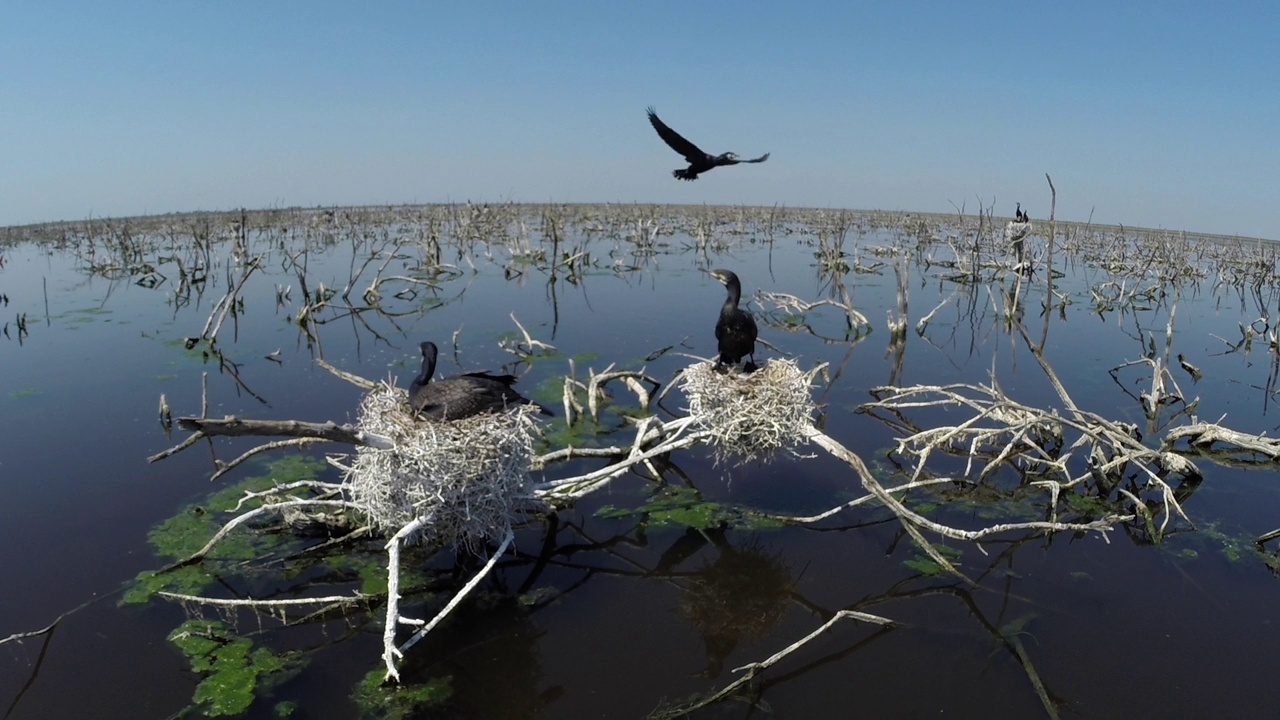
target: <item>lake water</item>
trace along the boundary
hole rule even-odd
[[[519,375],[522,392],[556,409],[571,358],[580,379],[613,363],[664,381],[716,348],[712,330],[725,290],[701,269],[727,267],[742,277],[745,300],[761,290],[820,301],[840,283],[871,328],[849,333],[842,310],[825,305],[799,318],[756,299],[761,360],[786,354],[806,368],[826,362],[835,381],[815,386],[823,431],[861,456],[887,486],[907,480],[887,456],[899,434],[892,425],[858,410],[876,386],[991,384],[1025,405],[1067,413],[1001,302],[1018,277],[988,228],[976,282],[966,279],[974,219],[849,212],[716,208],[462,206],[260,213],[198,216],[6,230],[0,253],[0,481],[0,562],[8,590],[0,594],[0,636],[40,629],[67,613],[52,633],[0,646],[0,703],[9,718],[167,718],[188,709],[204,677],[167,636],[198,609],[162,599],[120,604],[136,576],[174,560],[148,541],[150,529],[245,477],[286,472],[272,461],[300,455],[291,449],[263,457],[210,484],[213,458],[230,461],[257,441],[217,438],[150,465],[145,460],[186,436],[157,422],[162,392],[175,416],[200,415],[202,373],[207,373],[209,417],[353,422],[363,392],[316,365],[317,358],[367,378],[409,381],[419,366],[417,343],[430,338],[442,347],[439,375],[496,368]],[[1170,480],[1195,528],[1176,518],[1155,543],[1139,521],[1107,533],[1005,533],[978,544],[928,535],[976,585],[931,572],[899,521],[883,508],[867,504],[815,524],[766,527],[747,521],[693,528],[652,509],[656,482],[628,473],[549,520],[520,528],[513,549],[449,619],[408,652],[401,671],[408,683],[446,686],[445,704],[414,717],[633,718],[717,691],[739,676],[735,669],[777,653],[846,608],[882,615],[897,623],[889,630],[847,619],[755,678],[748,690],[694,712],[694,717],[1049,717],[1036,682],[1061,717],[1266,717],[1280,704],[1280,687],[1268,676],[1268,651],[1280,643],[1274,608],[1280,584],[1252,539],[1280,526],[1280,489],[1273,466],[1238,466],[1191,455],[1204,477],[1198,485]],[[1196,397],[1198,418],[1251,434],[1275,435],[1277,352],[1270,344],[1280,297],[1270,243],[1060,225],[1053,307],[1045,314],[1044,221],[1027,242],[1040,265],[1023,286],[1023,322],[1034,343],[1047,331],[1044,355],[1080,409],[1138,426],[1148,447],[1190,420],[1176,411]],[[297,659],[293,671],[259,680],[258,697],[244,717],[344,718],[379,715],[352,699],[365,675],[380,668],[382,604],[354,611],[283,627],[271,618],[204,610],[259,646]],[[812,445],[765,463],[719,464],[706,446],[677,451],[663,467],[667,494],[731,509],[816,513],[866,493],[851,468]],[[932,520],[967,529],[1044,518],[1044,493],[1024,493],[1012,468],[983,482],[910,498]],[[362,579],[339,561],[249,566],[222,560],[209,597],[292,597],[351,593]],[[406,598],[409,614],[429,618],[481,563],[448,551],[408,560],[434,591]],[[1149,423],[1137,395],[1151,386],[1149,366],[1109,370],[1147,356],[1165,358],[1166,328],[1175,307],[1170,363],[1184,396]],[[250,256],[262,260],[217,336],[223,362],[197,337]],[[512,315],[535,337],[557,349],[527,364],[499,346],[517,331]],[[380,310],[350,311],[379,271],[433,281],[431,286],[387,280]],[[305,300],[301,277],[313,296],[321,286],[338,290],[305,333],[296,320]],[[895,345],[885,319],[899,314],[895,254],[908,298],[906,340]],[[577,459],[533,473],[536,480],[567,477],[602,465]],[[611,413],[593,443],[630,443],[626,423]],[[908,413],[916,423],[953,425],[969,416],[956,409]],[[845,271],[819,261],[843,226]],[[186,269],[207,261],[207,280],[184,288],[175,256]],[[434,235],[448,272],[427,272]],[[342,299],[349,278],[376,249],[380,254]],[[964,460],[939,458],[935,472],[962,473]],[[590,258],[554,270],[548,261],[582,252]],[[1179,354],[1204,373],[1198,383],[1171,358]],[[350,549],[379,561],[380,540]],[[314,464],[319,480],[340,481],[337,469]],[[554,246],[544,216],[561,217]],[[941,303],[922,336],[915,323]]]

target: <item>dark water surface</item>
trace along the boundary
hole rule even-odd
[[[458,267],[412,297],[393,298],[404,282],[383,287],[384,314],[323,310],[310,341],[294,321],[304,299],[292,257],[307,244],[306,287],[341,288],[382,238],[410,240],[382,274],[419,276],[433,226],[407,209],[400,216],[289,212],[250,215],[246,251],[264,261],[242,290],[243,308],[222,327],[216,347],[238,366],[239,384],[201,344],[186,350],[241,269],[232,256],[237,216],[212,220],[211,271],[202,291],[181,292],[173,254],[192,262],[191,237],[209,218],[173,218],[171,238],[134,229],[125,252],[119,223],[105,228],[10,232],[0,271],[0,319],[10,325],[0,340],[0,637],[41,628],[71,610],[52,634],[0,645],[0,718],[167,718],[186,709],[201,678],[167,637],[188,613],[166,600],[120,606],[121,587],[168,562],[147,542],[149,529],[223,485],[265,471],[267,457],[209,485],[213,466],[206,443],[151,465],[145,458],[177,443],[156,422],[161,392],[176,415],[199,415],[202,373],[208,373],[209,416],[354,422],[361,392],[312,363],[317,357],[367,378],[411,380],[421,339],[442,345],[440,375],[457,372],[450,338],[457,330],[461,369],[507,368],[525,393],[556,408],[569,357],[579,367],[641,369],[663,381],[715,348],[712,327],[725,290],[699,269],[725,266],[742,276],[745,292],[786,292],[811,302],[832,295],[833,277],[815,257],[833,214],[785,216],[776,226],[736,209],[573,209],[558,252],[591,251],[590,264],[549,284],[546,260],[512,258],[523,241],[552,254],[537,208],[515,210],[486,241],[459,241],[470,207],[440,227],[442,261]],[[547,522],[524,528],[496,572],[440,627],[407,653],[403,673],[412,683],[448,677],[451,696],[439,717],[630,718],[725,687],[741,665],[766,659],[849,607],[898,622],[891,630],[846,620],[756,678],[752,691],[701,709],[694,717],[1046,717],[1033,674],[1063,717],[1270,717],[1280,701],[1268,660],[1279,643],[1277,578],[1251,541],[1280,525],[1280,487],[1273,467],[1239,468],[1193,457],[1205,478],[1182,502],[1195,530],[1180,522],[1160,543],[1120,527],[1108,534],[1008,534],[978,545],[931,536],[978,585],[919,572],[919,552],[885,509],[864,505],[812,526],[698,528],[598,515],[599,508],[640,508],[653,490],[653,481],[627,474]],[[1278,302],[1273,249],[1255,242],[1071,229],[1075,252],[1058,247],[1056,290],[1067,304],[1050,312],[1047,359],[1080,408],[1140,426],[1149,446],[1186,419],[1174,404],[1153,427],[1134,396],[1151,385],[1149,368],[1108,371],[1155,348],[1163,358],[1170,310],[1176,306],[1172,350],[1205,372],[1197,384],[1173,362],[1174,376],[1202,419],[1248,433],[1275,435],[1277,413],[1269,394],[1278,355],[1269,342]],[[871,271],[835,272],[872,328],[847,334],[842,311],[826,306],[806,314],[812,333],[761,320],[761,337],[808,367],[825,361],[838,379],[818,387],[825,431],[897,484],[885,454],[894,445],[894,430],[856,409],[876,386],[992,382],[1021,403],[1062,412],[1063,404],[999,306],[1016,275],[986,266],[978,283],[960,282],[947,235],[972,236],[956,219],[851,213],[844,258]],[[306,666],[256,701],[246,717],[275,718],[277,703],[293,701],[297,719],[360,717],[352,695],[365,674],[380,667],[382,609],[374,611],[290,628],[242,614],[236,627],[274,651],[305,650]],[[818,512],[865,493],[847,465],[814,448],[764,464],[717,465],[706,447],[676,452],[669,483],[694,486],[705,500],[781,512]],[[1042,517],[976,498],[932,507],[928,516],[964,529]],[[498,346],[516,330],[509,314],[559,352],[525,365]],[[904,255],[909,306],[905,347],[893,349],[884,316],[898,313],[893,253]],[[1037,342],[1044,327],[1044,266],[1025,289],[1024,324]],[[1111,283],[1154,290],[1136,301],[1099,306]],[[298,581],[260,578],[252,588],[231,583],[218,596],[230,597]],[[213,444],[224,462],[257,443],[223,438]],[[1198,274],[1170,280],[1156,246]],[[579,461],[546,469],[546,478],[567,477],[600,464]],[[155,288],[140,284],[139,257],[166,275]],[[634,239],[646,217],[665,229],[650,246]],[[952,425],[965,414],[924,410],[913,419]],[[419,598],[410,613],[430,617],[444,600]],[[455,565],[451,551],[423,561],[444,574]],[[318,584],[311,594],[342,594],[357,584]],[[921,337],[914,323],[946,298]],[[1039,223],[1031,246],[1043,253],[1045,225]],[[356,283],[355,304],[381,259]],[[479,565],[464,559],[455,588]],[[1252,344],[1233,348],[1252,323]]]

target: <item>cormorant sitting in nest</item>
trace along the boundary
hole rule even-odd
[[[751,313],[738,308],[741,295],[741,282],[734,272],[723,269],[705,271],[727,288],[727,296],[715,328],[719,355],[716,365],[717,371],[723,371],[726,365],[736,364],[745,357],[752,358],[743,364],[743,370],[748,373],[757,369],[754,360],[754,347],[758,332],[755,321]]]
[[[740,160],[735,153],[729,152],[714,156],[703,151],[661,121],[652,107],[648,107],[647,112],[649,121],[665,143],[682,156],[690,163],[688,168],[673,170],[673,177],[684,180],[696,180],[699,174],[719,166],[735,165],[741,163],[761,163],[769,158],[770,152],[757,158],[748,160]]]
[[[486,372],[467,373],[431,382],[437,360],[438,350],[435,344],[429,341],[420,343],[423,359],[422,372],[410,385],[408,389],[410,407],[413,411],[436,419],[455,420],[486,412],[499,411],[521,404],[537,404],[520,395],[513,387],[516,377],[511,375],[493,375]],[[541,414],[552,415],[551,411],[538,404]]]

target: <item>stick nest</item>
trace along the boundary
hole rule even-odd
[[[817,408],[811,397],[812,380],[820,368],[803,372],[794,360],[770,358],[761,369],[747,376],[716,372],[712,361],[695,364],[684,370],[680,388],[688,398],[688,411],[698,428],[712,432],[711,442],[717,447],[717,461],[733,457],[742,462],[765,458],[777,450],[790,449],[806,441],[806,431]]]
[[[446,544],[479,554],[485,541],[505,535],[519,511],[530,508],[528,471],[533,454],[536,406],[522,406],[503,412],[482,414],[449,422],[411,416],[405,391],[382,382],[361,403],[357,425],[363,430],[392,438],[393,449],[360,448],[344,482],[352,500],[367,507],[371,521],[381,531],[390,536],[420,516],[428,521],[409,541]]]

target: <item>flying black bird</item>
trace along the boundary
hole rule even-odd
[[[665,143],[682,156],[690,163],[688,168],[673,170],[673,177],[684,180],[696,180],[699,174],[719,166],[735,165],[741,163],[760,163],[769,159],[770,153],[766,153],[758,158],[741,161],[735,153],[729,152],[714,156],[705,152],[683,137],[660,120],[652,106],[647,111],[649,121]]]
[[[716,365],[717,371],[723,371],[726,365],[736,364],[746,356],[752,359],[743,364],[743,370],[748,373],[753,372],[756,368],[754,361],[754,347],[758,332],[752,314],[737,307],[741,296],[741,282],[734,272],[722,269],[705,271],[727,288],[727,295],[715,327],[719,355]]]
[[[420,347],[423,357],[422,373],[411,383],[408,390],[410,407],[415,411],[436,419],[455,420],[486,412],[499,411],[521,404],[537,404],[521,396],[513,387],[517,377],[510,375],[493,375],[486,372],[465,373],[431,382],[436,366],[438,350],[433,342],[421,342]],[[541,414],[554,415],[548,408],[538,405]]]

